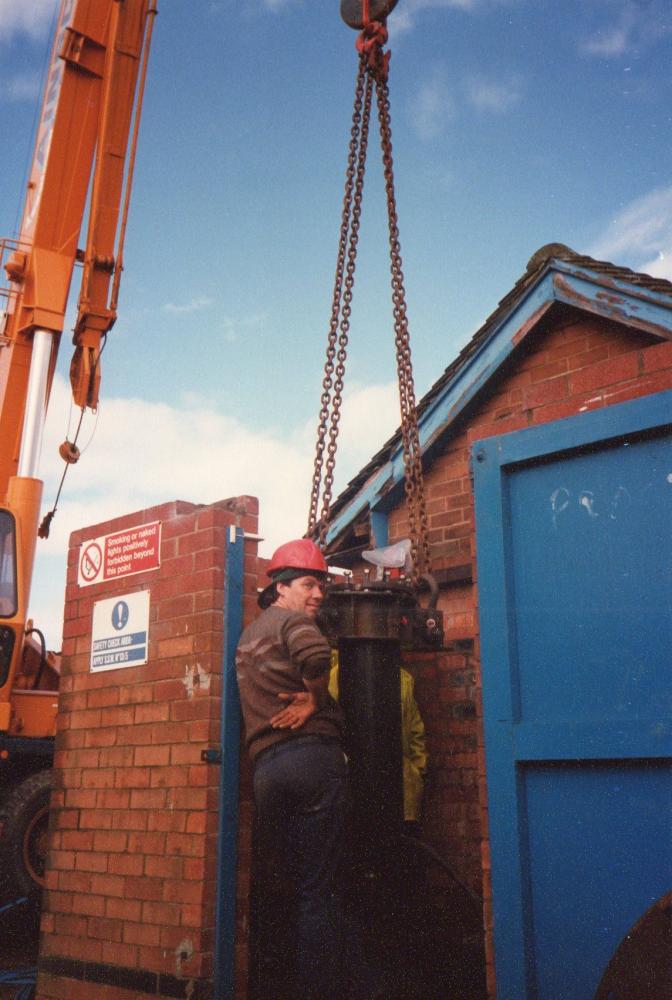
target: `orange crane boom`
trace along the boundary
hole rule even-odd
[[[0,503],[0,619],[0,733],[12,732],[11,690],[21,657],[32,576],[42,485],[37,476],[43,428],[75,262],[83,263],[83,275],[73,339],[75,350],[70,372],[75,405],[95,408],[98,400],[101,346],[116,317],[116,302],[122,265],[122,247],[143,86],[156,0],[62,0],[57,25],[18,241],[4,241],[5,269],[9,279],[4,316],[0,313]],[[88,207],[88,235],[84,251],[78,248],[82,223]]]

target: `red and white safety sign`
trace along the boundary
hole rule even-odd
[[[80,547],[78,570],[78,585],[83,587],[160,568],[160,550],[161,522],[157,522],[131,528],[85,541]]]

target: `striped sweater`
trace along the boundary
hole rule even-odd
[[[236,670],[246,735],[246,742],[252,759],[273,743],[311,734],[318,734],[339,738],[341,733],[341,712],[332,698],[298,730],[276,730],[271,727],[270,719],[283,708],[283,702],[278,699],[279,692],[305,691],[303,678],[315,679],[330,670],[330,649],[327,641],[311,617],[272,605],[242,632],[236,655]]]

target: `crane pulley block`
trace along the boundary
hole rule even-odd
[[[357,30],[362,30],[367,22],[374,21],[383,21],[397,5],[398,0],[367,0],[347,0],[341,0],[340,8],[341,16],[347,25]]]

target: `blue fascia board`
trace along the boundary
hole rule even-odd
[[[491,378],[554,302],[572,305],[593,314],[630,325],[672,339],[672,301],[664,295],[586,269],[567,261],[554,259],[535,283],[523,292],[508,314],[503,315],[479,348],[422,413],[419,422],[419,438],[422,453],[464,409]],[[394,453],[373,475],[330,524],[326,537],[327,544],[335,540],[363,510],[385,509],[391,491],[403,483],[404,473],[403,455],[401,441]]]
[[[562,261],[553,263],[553,293],[555,301],[561,302],[600,316],[668,339],[672,338],[672,305],[669,296],[602,275],[587,272],[571,262]]]
[[[626,278],[608,275],[601,271],[587,268],[573,261],[553,258],[549,265],[549,270],[571,274],[584,279],[592,284],[613,289],[632,299],[645,300],[661,307],[669,313],[672,309],[670,294],[630,282]],[[669,319],[666,326],[670,326]]]

